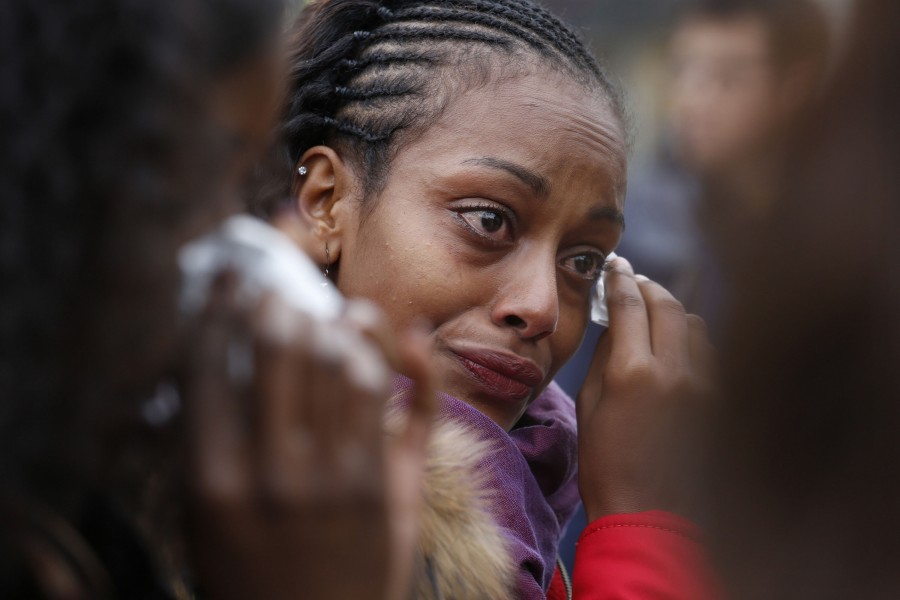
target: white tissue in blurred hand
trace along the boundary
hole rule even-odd
[[[608,271],[603,271],[592,291],[591,304],[591,320],[596,323],[605,327],[609,326],[609,317],[606,297],[605,280]],[[617,258],[616,253],[612,252],[607,256],[607,262]]]
[[[266,223],[248,215],[236,215],[226,220],[217,230],[185,245],[181,250],[178,258],[183,277],[180,304],[183,315],[196,315],[205,307],[211,282],[216,275],[228,268],[239,275],[238,302],[247,305],[255,303],[265,291],[275,293],[291,307],[321,319],[335,318],[341,312],[343,300],[339,293],[322,274],[318,268],[297,246],[291,239]]]

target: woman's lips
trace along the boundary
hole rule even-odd
[[[514,400],[520,400],[530,395],[535,387],[539,385],[544,379],[543,371],[531,361],[519,357],[493,351],[461,350],[452,350],[453,354],[472,377],[489,395]]]

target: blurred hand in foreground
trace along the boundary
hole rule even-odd
[[[233,279],[226,275],[218,280],[194,336],[185,384],[189,544],[200,588],[210,599],[397,598],[406,594],[412,566],[424,455],[434,412],[432,381],[424,343],[413,333],[399,338],[385,327],[379,313],[370,305],[349,305],[345,317],[335,322],[320,322],[291,309],[272,296],[250,311],[235,305]],[[393,369],[409,374],[418,383],[404,431],[389,440],[384,436],[383,417]]]

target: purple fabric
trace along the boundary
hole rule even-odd
[[[508,433],[483,414],[455,397],[440,393],[440,416],[462,422],[491,443],[497,450],[480,464],[494,493],[493,517],[508,533],[512,553],[519,566],[517,577],[518,598],[526,600],[543,600],[553,575],[560,540],[567,524],[578,504],[576,423],[574,403],[556,383],[551,383],[547,390],[533,402],[513,429]],[[401,376],[395,380],[395,392],[404,392],[412,386],[411,380]]]

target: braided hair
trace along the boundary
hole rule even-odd
[[[287,105],[281,122],[279,157],[275,162],[278,200],[288,195],[294,165],[308,148],[322,143],[342,149],[359,168],[367,195],[377,192],[386,179],[387,167],[400,145],[435,121],[455,94],[465,86],[485,85],[498,70],[515,76],[536,60],[543,60],[588,89],[602,92],[621,121],[625,121],[622,94],[575,33],[544,9],[526,0],[321,0],[306,7],[295,24],[290,57],[291,70]],[[250,208],[263,215],[272,210],[263,204],[276,198],[261,198]]]

